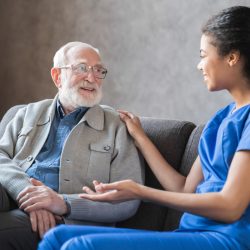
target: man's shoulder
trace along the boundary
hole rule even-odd
[[[27,104],[25,108],[26,109],[26,113],[33,114],[31,113],[40,114],[41,112],[44,113],[44,112],[47,113],[49,111],[53,102],[53,99],[45,99],[43,100],[42,100],[35,102]]]
[[[5,116],[8,117],[5,119],[9,119],[9,117],[13,117],[17,115],[20,116],[20,115],[23,116],[27,113],[31,111],[33,111],[35,112],[40,109],[43,108],[43,109],[50,106],[53,101],[53,99],[46,99],[44,100],[43,100],[26,104],[22,104],[16,105],[12,107],[6,112]]]
[[[50,107],[52,106],[53,100],[54,99],[45,99],[40,101],[29,103],[24,105],[20,105],[20,107],[17,106],[16,114],[12,115],[18,120],[21,119],[23,120],[27,120],[27,122],[34,121],[41,118],[42,117],[47,117],[51,109]]]
[[[105,117],[109,118],[108,119],[108,120],[117,121],[119,124],[121,121],[119,115],[119,114],[113,107],[106,105],[100,105],[100,106],[104,113]]]
[[[103,111],[105,119],[105,123],[110,127],[112,123],[116,128],[118,128],[126,130],[126,127],[124,123],[120,118],[118,111],[112,107],[107,105],[99,105],[99,106]]]
[[[104,111],[105,112],[109,112],[115,114],[113,115],[118,115],[118,113],[113,107],[106,105],[99,105]]]
[[[52,104],[53,100],[54,99],[46,99],[42,100],[35,102],[30,103],[25,106],[28,108],[35,108],[44,107],[48,107]]]

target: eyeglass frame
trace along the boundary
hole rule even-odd
[[[67,65],[58,67],[56,68],[62,69],[66,69],[70,68],[74,73],[75,71],[75,67],[79,65],[86,65],[87,71],[83,73],[79,73],[78,75],[86,73],[89,73],[90,69],[92,70],[94,76],[98,79],[105,79],[106,76],[108,72],[108,70],[101,65],[99,65],[105,72],[105,74],[103,78],[98,77],[95,75],[95,71],[93,71],[93,68],[98,66],[96,65],[92,66],[88,65],[85,63],[79,63],[77,64],[73,65],[75,64]]]

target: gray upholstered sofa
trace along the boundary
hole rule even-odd
[[[197,126],[191,122],[152,118],[141,118],[142,125],[145,131],[160,151],[161,153],[170,164],[181,173],[186,176],[188,173],[193,163],[197,156],[197,149],[200,136],[204,126],[202,125]],[[146,202],[142,202],[135,216],[125,221],[118,223],[118,226],[122,227],[146,229],[163,231],[176,229],[178,227],[180,218],[182,214],[181,212],[159,205]],[[147,165],[146,163],[145,180],[145,185],[152,187],[162,189],[161,185],[159,183]]]
[[[174,167],[183,174],[187,175],[197,155],[197,147],[200,135],[202,131],[203,127],[202,125],[198,126],[190,122],[184,121],[178,121],[165,119],[149,118],[142,118],[141,120],[144,129],[149,136],[156,145],[162,154],[168,161]],[[142,202],[136,214],[131,218],[125,221],[118,223],[118,226],[122,227],[146,229],[153,230],[172,230],[178,227],[178,225],[181,214],[180,212],[155,204]],[[6,125],[16,112],[21,106],[15,106],[6,113],[0,124],[0,138],[6,126]],[[146,180],[145,178],[146,185],[161,189],[161,186],[154,176],[150,169],[146,166]]]

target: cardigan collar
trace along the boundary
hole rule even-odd
[[[94,106],[89,108],[88,110],[82,118],[79,123],[82,122],[86,121],[89,126],[97,130],[103,130],[104,128],[104,111],[100,105],[96,105]],[[53,100],[51,105],[49,107],[48,112],[44,112],[44,113],[40,118],[37,124],[38,125],[43,125],[49,122],[53,121],[54,115],[55,115],[55,111],[57,106],[58,94],[57,94]]]

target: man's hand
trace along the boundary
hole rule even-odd
[[[36,210],[44,209],[51,212],[52,213],[58,215],[62,215],[67,213],[67,206],[63,198],[63,196],[57,193],[53,190],[50,188],[46,186],[41,182],[32,178],[31,177],[31,182],[33,185],[33,187],[28,187],[19,193],[17,200],[19,204],[19,208],[24,210],[24,211],[29,213]]]
[[[49,229],[53,228],[56,224],[56,220],[53,214],[50,212],[43,209],[41,209],[39,210],[33,211],[29,213],[32,230],[39,233],[40,238],[43,238],[43,236]]]

